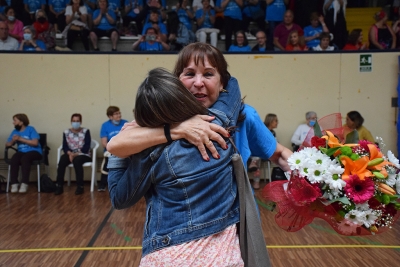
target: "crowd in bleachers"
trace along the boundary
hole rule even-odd
[[[394,49],[400,47],[397,37],[400,33],[399,21],[397,18],[399,1],[390,1],[394,19],[392,25],[387,24],[388,17],[384,10],[372,15],[377,23],[371,25],[370,32],[364,33],[358,28],[348,32],[345,15],[347,5],[352,6],[365,6],[367,1],[325,0],[218,0],[193,0],[193,4],[186,0],[168,0],[169,7],[166,0],[92,0],[0,0],[0,50],[34,50],[39,51],[48,50],[74,50],[73,44],[79,36],[85,50],[99,51],[98,38],[107,37],[111,40],[112,51],[117,51],[120,36],[132,36],[132,51],[178,51],[184,46],[194,41],[209,42],[216,47],[218,40],[223,40],[226,51],[235,52],[258,51],[300,51],[309,50],[320,51],[376,49]],[[56,46],[56,36],[65,40],[66,49]],[[257,44],[250,47],[248,39],[255,39]],[[368,40],[363,40],[363,34],[368,36]]]

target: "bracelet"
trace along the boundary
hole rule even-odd
[[[170,134],[170,126],[169,124],[165,124],[164,127],[164,133],[166,138],[168,142],[172,142],[173,141]]]

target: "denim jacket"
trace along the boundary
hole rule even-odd
[[[121,159],[113,156],[109,158],[108,166],[109,170],[108,180],[110,196],[113,207],[117,209],[123,209],[132,206],[144,195],[147,205],[142,247],[144,256],[156,250],[206,237],[222,231],[229,226],[239,221],[239,202],[231,158],[233,151],[233,146],[228,144],[228,149],[224,150],[217,143],[215,146],[221,158],[216,160],[211,156],[209,162],[204,161],[196,147],[182,139],[147,149],[126,159]],[[241,98],[237,80],[231,77],[226,93],[221,93],[218,100],[209,111],[217,118],[212,122],[224,127],[236,125],[237,119],[241,106]]]

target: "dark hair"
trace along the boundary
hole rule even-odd
[[[317,20],[319,19],[320,14],[317,12],[312,12],[310,15],[310,21]]]
[[[208,110],[188,91],[178,78],[163,68],[155,68],[149,72],[147,77],[138,88],[135,105],[135,119],[138,125],[144,127],[158,127],[165,124],[171,124],[184,121],[198,114],[208,114]]]
[[[11,9],[13,9],[15,13],[15,9],[11,6],[7,6],[4,11],[4,14],[8,14],[6,13]]]
[[[197,66],[200,62],[204,65],[206,58],[213,68],[216,68],[221,77],[221,83],[225,88],[227,85],[231,76],[227,69],[228,69],[228,64],[221,51],[214,47],[209,44],[197,42],[196,43],[192,43],[186,46],[180,51],[173,73],[178,78],[186,67],[187,67],[193,57],[193,61]]]
[[[320,36],[319,39],[321,40],[325,38],[328,38],[330,41],[331,38],[330,33],[326,32],[322,32],[321,34],[320,32]]]
[[[153,27],[149,27],[148,29],[147,27],[145,34],[147,34],[149,30],[154,30],[155,34],[158,35],[158,30],[157,29]]]
[[[233,43],[234,45],[238,46],[237,40],[236,39],[238,34],[242,34],[244,38],[243,46],[247,46],[248,44],[248,40],[244,31],[240,30],[235,33],[235,37]]]
[[[354,45],[358,44],[358,40],[362,31],[362,29],[355,29],[353,30],[352,30],[348,37],[347,43]]]
[[[106,111],[107,116],[113,116],[114,113],[120,111],[119,107],[115,106],[109,106],[107,109],[107,113]]]
[[[79,0],[79,6],[83,6],[84,4],[83,0]],[[70,3],[69,3],[72,7],[73,3],[73,0],[70,0]],[[97,2],[96,5],[97,7]]]
[[[270,124],[275,120],[277,119],[277,115],[275,114],[270,113],[266,115],[264,122],[265,126],[269,129]]]
[[[72,113],[71,120],[72,123],[72,119],[75,117],[79,117],[80,122],[82,122],[82,115],[78,113],[74,113],[73,115]]]
[[[24,126],[28,126],[29,124],[29,120],[26,114],[20,113],[19,114],[15,114],[13,117],[13,119],[16,118],[23,123]]]
[[[106,1],[106,6],[108,9],[109,5],[109,1],[108,0],[104,0]],[[98,3],[102,0],[100,0],[95,1],[97,2],[96,6],[99,7]],[[84,0],[79,0],[82,1]]]
[[[347,113],[348,118],[355,124],[355,128],[357,129],[363,125],[364,119],[358,111],[351,111]]]

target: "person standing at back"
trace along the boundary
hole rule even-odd
[[[100,132],[101,143],[104,148],[104,156],[103,161],[101,167],[101,180],[98,186],[98,191],[105,191],[107,185],[108,171],[107,165],[108,163],[108,158],[110,154],[107,150],[106,147],[111,138],[118,134],[123,126],[127,121],[122,119],[121,118],[121,113],[119,107],[115,106],[109,106],[106,113],[109,119],[109,120],[103,123]]]

